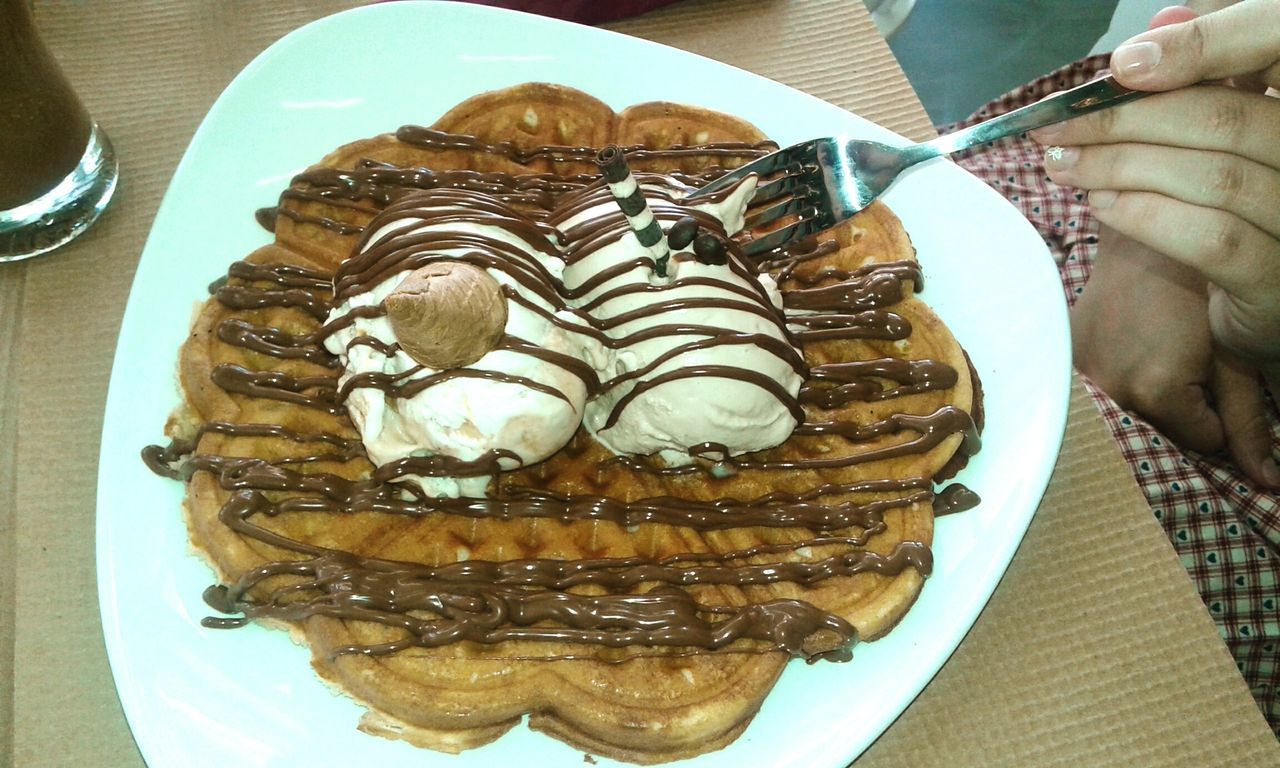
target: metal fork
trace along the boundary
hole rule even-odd
[[[747,228],[757,229],[789,217],[795,220],[743,245],[748,256],[758,256],[835,226],[864,209],[884,193],[903,171],[922,162],[992,142],[1001,138],[1135,100],[1149,93],[1127,89],[1108,76],[970,127],[920,144],[897,147],[874,141],[834,137],[811,140],[787,147],[733,170],[687,198],[692,202],[723,188],[752,172],[761,175],[761,184],[752,202],[757,211],[748,216]]]

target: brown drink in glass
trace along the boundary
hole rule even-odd
[[[118,168],[110,143],[82,106],[55,60],[38,37],[28,0],[0,0],[0,262],[22,259],[50,251],[86,230],[111,200]]]

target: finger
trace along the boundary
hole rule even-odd
[[[1214,390],[1228,451],[1244,473],[1256,483],[1267,487],[1280,489],[1280,468],[1272,454],[1270,433],[1261,383],[1257,371],[1230,354],[1223,353],[1217,360],[1214,371]]]
[[[1134,380],[1127,380],[1092,357],[1089,350],[1080,348],[1073,328],[1074,361],[1078,370],[1096,386],[1108,394],[1120,408],[1136,413],[1182,447],[1206,454],[1216,453],[1225,445],[1224,430],[1219,416],[1209,405],[1205,389],[1201,385],[1190,382],[1171,386],[1159,373],[1146,372]],[[1073,323],[1078,314],[1073,309]]]
[[[1141,90],[1158,91],[1174,89],[1213,79],[1224,78],[1265,70],[1280,61],[1280,0],[1250,0],[1198,18],[1149,30],[1128,40],[1114,51],[1111,58],[1111,71],[1124,86]]]
[[[1153,16],[1148,26],[1148,30],[1192,20],[1200,16],[1197,12],[1188,7],[1180,5],[1174,5],[1162,9]]]
[[[1250,93],[1259,94],[1263,94],[1267,92],[1268,86],[1265,80],[1265,73],[1257,72],[1231,78],[1229,82],[1231,86]]]
[[[1155,192],[1188,203],[1232,212],[1271,235],[1280,239],[1280,171],[1234,154],[1134,143],[1052,148],[1045,155],[1046,172],[1055,183],[1087,189],[1117,189]]]
[[[1271,295],[1269,303],[1258,304],[1246,302],[1217,286],[1210,284],[1208,288],[1208,319],[1211,332],[1219,347],[1231,352],[1268,373],[1280,365],[1280,295]]]
[[[1200,14],[1196,11],[1185,6],[1177,5],[1164,8],[1157,12],[1148,25],[1148,29],[1156,29],[1160,27],[1181,23],[1197,18]],[[1241,75],[1233,76],[1229,79],[1209,82],[1225,83],[1252,93],[1262,94],[1266,92],[1268,87],[1265,81],[1274,74],[1265,70]],[[1280,63],[1271,68],[1276,75],[1280,75]]]
[[[1280,61],[1273,65],[1259,74],[1258,79],[1262,84],[1270,89],[1269,95],[1279,95],[1275,92],[1280,91]]]
[[[1115,108],[1103,110],[1034,131],[1029,135],[1039,143],[1065,146],[1136,142],[1233,153],[1280,169],[1280,143],[1275,138],[1280,129],[1280,99],[1270,98],[1223,86],[1205,85],[1153,96]]]
[[[1151,424],[1182,447],[1206,454],[1214,453],[1224,447],[1225,431],[1219,415],[1210,407],[1205,389],[1198,385],[1189,383],[1175,388],[1150,388],[1140,380],[1130,385],[1126,403],[1120,403],[1123,407],[1137,412]]]
[[[1229,212],[1184,202],[1155,192],[1096,190],[1088,195],[1093,214],[1101,222],[1196,270],[1246,305],[1265,308],[1274,304],[1275,285],[1280,285],[1280,242],[1256,226]]]

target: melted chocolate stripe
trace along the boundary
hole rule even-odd
[[[348,343],[346,348],[348,352],[358,346],[367,346],[386,357],[389,357],[400,351],[401,347],[398,343],[388,344],[373,336],[361,334],[355,337]]]
[[[521,250],[497,239],[464,233],[446,233],[426,231],[403,235],[392,244],[401,252],[394,257],[364,265],[353,264],[347,273],[334,277],[339,301],[364,292],[398,272],[411,271],[434,261],[447,260],[466,261],[482,268],[490,268],[501,271],[552,305],[562,305],[563,300],[557,292],[554,280],[541,264]]]
[[[897,276],[885,273],[877,273],[860,280],[849,280],[831,285],[813,288],[789,290],[782,295],[785,308],[813,311],[860,311],[876,309],[896,304],[903,298],[902,283]]]
[[[251,371],[239,365],[224,363],[214,367],[211,376],[214,383],[228,392],[253,397],[278,400],[325,411],[333,414],[344,413],[345,409],[336,402],[337,378],[319,376],[295,377],[276,371]],[[313,390],[314,394],[307,394],[307,390]]]
[[[530,204],[550,210],[559,195],[582,186],[595,176],[562,177],[551,174],[514,175],[503,173],[485,173],[467,170],[438,171],[422,167],[401,168],[381,165],[368,165],[352,170],[325,168],[308,169],[294,178],[292,185],[284,194],[299,199],[320,199],[330,203],[335,199],[358,200],[368,199],[382,208],[412,190],[427,190],[440,188],[469,190],[483,193],[507,202]]]
[[[720,650],[739,640],[766,641],[772,649],[809,659],[848,660],[857,630],[845,620],[799,600],[783,599],[726,609],[731,617],[714,621],[700,615],[711,611],[680,589],[658,594],[588,597],[562,592],[487,594],[480,599],[442,587],[416,596],[418,600],[368,608],[344,598],[344,593],[330,593],[325,597],[339,597],[336,605],[323,599],[312,602],[292,602],[280,606],[234,605],[248,617],[294,621],[317,615],[382,624],[406,630],[402,640],[371,646],[347,646],[336,649],[331,656],[355,653],[377,656],[391,654],[414,647],[433,648],[464,641],[488,645],[512,641],[545,641],[596,645],[618,648],[636,645]],[[806,639],[822,630],[835,635],[828,649],[812,653],[806,647]],[[345,579],[351,590],[370,589],[359,571],[348,569]],[[424,612],[439,605],[440,619],[418,619],[409,611]],[[480,604],[470,613],[454,605],[467,599]],[[214,607],[226,604],[222,598],[207,598]]]
[[[626,634],[627,630],[617,630],[619,613],[633,610],[644,616],[646,626],[678,637],[688,631],[689,614],[670,616],[671,609],[688,600],[691,612],[737,615],[744,609],[698,606],[685,591],[661,589],[639,594],[587,597],[556,591],[586,584],[601,585],[613,591],[631,589],[647,581],[675,585],[718,584],[742,586],[786,581],[809,585],[835,576],[850,576],[865,572],[896,573],[910,566],[927,575],[933,562],[927,546],[907,541],[886,556],[862,550],[804,563],[784,562],[734,568],[712,567],[673,568],[634,558],[625,563],[600,563],[589,561],[566,563],[546,560],[493,562],[471,561],[433,568],[404,563],[375,562],[343,563],[341,581],[328,576],[333,567],[321,557],[310,567],[291,564],[283,570],[291,575],[314,576],[310,584],[288,586],[288,600],[253,601],[244,595],[256,582],[242,580],[214,600],[219,610],[242,611],[250,617],[297,618],[336,608],[340,617],[350,601],[352,581],[368,581],[372,586],[357,593],[386,595],[375,607],[398,618],[391,623],[410,629],[414,645],[437,646],[439,625],[403,625],[408,612],[427,612],[443,619],[459,620],[461,614],[493,611],[497,602],[508,626],[487,622],[490,631],[507,632],[522,626],[521,637],[580,642],[581,634],[572,630],[594,629]],[[796,601],[792,607],[814,616],[821,624],[844,635],[851,627],[831,615]],[[726,642],[746,636],[770,640],[794,654],[801,648],[781,645],[772,635],[752,635],[727,635]],[[684,638],[658,644],[708,646],[701,638]],[[318,593],[299,610],[298,593],[311,589]],[[795,634],[801,641],[817,630],[817,626]],[[561,625],[557,628],[536,626],[549,621]],[[756,605],[778,606],[784,601],[772,601]],[[368,601],[361,599],[357,607],[368,609]],[[536,592],[518,587],[538,587]],[[481,637],[478,642],[497,642]]]
[[[296,338],[274,328],[262,328],[236,318],[228,318],[219,323],[216,332],[220,340],[231,345],[249,349],[262,354],[284,359],[301,359],[324,367],[337,368],[341,365],[339,360],[318,344],[300,343]]]
[[[633,233],[625,217],[620,215],[605,215],[595,220],[578,225],[566,233],[565,262],[570,265],[587,258],[598,250]],[[758,272],[744,256],[736,242],[728,238],[720,222],[713,217],[699,225],[710,232],[718,234],[727,245],[727,266],[745,285],[739,285],[723,280],[713,281],[718,288],[745,296],[776,313],[779,325],[785,331],[782,312],[775,308],[769,295],[757,278]],[[652,265],[649,259],[643,257],[604,269],[572,291],[565,293],[575,298],[589,296],[600,286],[617,276],[636,268],[649,269]],[[705,215],[695,209],[660,205],[652,207],[656,219],[673,223],[689,215],[700,221],[699,215]],[[687,278],[674,280],[674,285],[663,286],[658,290],[667,290],[682,283],[689,284],[708,278]],[[593,307],[602,302],[602,297],[594,297],[585,307]]]
[[[602,386],[597,373],[594,368],[575,357],[542,347],[510,335],[503,335],[495,348],[514,352],[531,356],[562,368],[582,380],[589,396],[593,396],[601,391]]]
[[[671,475],[701,473],[711,476],[744,470],[785,471],[800,469],[832,469],[906,455],[927,452],[951,434],[959,433],[965,436],[959,451],[972,456],[980,447],[980,439],[972,418],[968,413],[953,406],[944,406],[928,416],[895,414],[883,420],[865,425],[842,422],[800,422],[793,432],[796,437],[836,434],[855,442],[873,440],[879,437],[904,431],[915,432],[917,436],[897,443],[836,459],[764,460],[728,456],[724,446],[718,446],[719,459],[713,467],[696,464],[670,467],[657,465],[651,459],[617,455],[611,459],[633,470],[662,475]],[[691,455],[698,455],[695,448],[690,448]]]
[[[911,332],[910,322],[896,313],[878,309],[865,311],[855,315],[809,315],[788,317],[788,322],[796,325],[818,327],[793,332],[791,337],[801,344],[818,341],[848,339],[865,339],[898,340],[907,338]]]
[[[380,371],[367,371],[350,375],[342,383],[336,392],[336,400],[344,403],[355,389],[368,388],[378,389],[389,396],[408,396],[401,394],[407,385],[402,383],[414,375],[426,369],[421,365],[416,365],[404,371],[396,373],[391,373]]]
[[[344,222],[328,217],[304,214],[287,207],[273,207],[262,211],[270,211],[269,215],[265,214],[259,217],[260,222],[269,219],[273,222],[270,231],[274,231],[274,218],[283,216],[301,224],[313,224],[332,231],[340,235],[350,235],[359,234],[364,231],[362,226]]]
[[[203,423],[191,438],[186,440],[173,439],[168,446],[151,445],[142,449],[142,457],[147,466],[158,474],[175,479],[188,479],[195,469],[186,462],[205,434],[218,434],[233,437],[272,437],[300,444],[317,442],[330,444],[339,449],[338,460],[344,461],[366,457],[361,440],[330,433],[302,433],[277,424],[237,423],[221,421],[211,421]],[[176,469],[170,465],[184,461],[184,466]]]
[[[152,445],[143,451],[149,466],[163,474],[188,476],[198,470],[215,474],[221,487],[228,490],[270,490],[319,494],[322,498],[288,499],[279,502],[273,513],[328,511],[338,513],[369,511],[413,515],[441,512],[469,517],[518,518],[549,518],[563,520],[602,520],[629,527],[645,523],[658,523],[710,530],[744,527],[803,527],[815,530],[836,530],[852,526],[867,528],[879,525],[879,516],[886,510],[928,501],[932,494],[922,489],[899,497],[862,502],[812,503],[819,495],[864,492],[897,492],[924,487],[921,480],[823,486],[806,495],[774,493],[752,502],[697,502],[664,496],[627,503],[599,496],[554,494],[529,491],[503,499],[450,498],[406,500],[397,497],[398,488],[383,487],[384,482],[407,475],[432,476],[479,476],[497,472],[499,458],[515,458],[514,454],[494,452],[470,462],[442,456],[404,459],[379,467],[369,481],[350,481],[325,473],[300,473],[257,459],[193,455],[181,471],[175,473],[167,466],[192,451],[192,443],[175,443],[165,449]],[[213,422],[208,430],[233,435],[271,435],[299,442],[323,440],[338,445],[349,459],[359,454],[348,439],[327,435],[303,435],[270,425],[227,425]]]
[[[608,336],[593,325],[585,326],[568,320],[559,313],[553,313],[521,296],[516,291],[503,290],[509,300],[529,310],[538,314],[557,327],[569,331],[587,335],[610,349],[621,349],[650,339],[682,335],[695,335],[719,338],[732,338],[741,334],[720,327],[704,325],[680,324],[660,325],[642,329],[624,336],[614,337]],[[601,321],[591,319],[596,325]],[[583,320],[590,319],[584,316]]]
[[[572,404],[570,398],[558,389],[527,377],[487,370],[468,368],[456,368],[443,371],[417,379],[413,379],[387,389],[388,395],[405,398],[412,397],[431,386],[454,379],[465,378],[483,379],[522,386],[530,390],[558,398]]]
[[[678,586],[712,585],[745,586],[785,582],[806,585],[817,584],[829,578],[852,576],[861,573],[897,573],[909,565],[924,575],[931,573],[932,559],[927,547],[919,542],[901,542],[888,556],[866,551],[849,551],[811,561],[783,561],[738,566],[674,565],[640,557],[579,560],[532,559],[500,561],[470,560],[433,567],[415,563],[364,558],[365,567],[372,571],[395,574],[397,599],[421,584],[439,582],[455,586],[496,586],[566,590],[586,585],[600,586],[612,592],[629,591],[649,582]],[[235,599],[264,579],[282,572],[300,576],[296,561],[283,568],[275,567],[260,568],[248,574],[231,587],[229,597]],[[257,536],[260,529],[249,525],[242,530]]]
[[[473,136],[453,134],[421,126],[408,125],[397,129],[396,139],[404,143],[429,149],[446,150],[465,150],[504,157],[522,165],[544,158],[557,162],[576,162],[591,163],[599,151],[599,147],[574,147],[559,145],[547,145],[523,149],[511,142],[488,143]],[[660,150],[647,149],[641,145],[621,147],[630,162],[654,159],[675,159],[685,157],[714,157],[754,159],[778,148],[774,142],[762,142],[753,146],[739,143],[713,143],[686,147],[678,146]]]
[[[332,292],[332,276],[327,273],[295,265],[268,265],[254,264],[244,261],[236,261],[231,264],[228,270],[228,276],[250,282],[262,281],[275,283],[279,285],[328,292]]]
[[[303,358],[327,367],[338,367],[336,359],[320,346],[329,335],[354,323],[358,319],[385,316],[385,308],[380,305],[360,306],[309,333],[300,335],[290,334],[278,328],[257,325],[238,318],[228,318],[219,324],[217,331],[220,340],[280,358]],[[362,336],[356,339],[373,347],[373,342],[382,343],[370,337]]]
[[[712,278],[695,276],[693,277],[680,277],[669,283],[655,284],[646,282],[642,283],[629,283],[608,290],[579,307],[580,311],[590,312],[615,299],[639,293],[661,293],[697,285],[709,287],[733,293],[753,301],[758,298],[758,294],[748,287],[740,286]]]
[[[793,655],[811,656],[805,641],[823,630],[836,635],[825,652],[845,656],[857,633],[846,620],[798,600],[776,600],[739,607],[700,606],[687,591],[661,588],[644,594],[585,596],[545,590],[529,591],[491,583],[473,586],[427,577],[414,580],[424,566],[369,559],[300,544],[246,523],[257,512],[269,512],[271,504],[258,492],[244,491],[232,495],[220,516],[230,527],[261,541],[315,556],[314,563],[294,562],[267,569],[266,573],[315,574],[314,586],[321,594],[312,600],[297,600],[298,586],[288,587],[291,598],[288,602],[259,604],[245,598],[244,585],[208,589],[205,600],[224,613],[243,612],[247,618],[298,620],[318,614],[374,622],[407,630],[405,639],[378,647],[352,646],[338,652],[384,653],[411,647],[436,647],[463,639],[486,644],[516,639],[585,642],[618,647],[635,644],[692,647],[714,650],[742,639],[762,640]],[[887,558],[866,558],[867,567],[889,571],[914,563],[926,568],[927,548],[901,548]],[[211,619],[207,626],[238,626],[238,621]],[[703,618],[707,614],[730,616],[719,621]],[[761,612],[772,620],[759,621]],[[424,612],[434,618],[416,618]]]
[[[744,312],[758,316],[784,328],[782,321],[769,309],[754,302],[747,302],[726,298],[709,297],[709,298],[699,297],[695,298],[677,298],[653,304],[615,315],[601,321],[601,328],[612,329],[630,322],[654,316],[680,312],[686,309],[723,309]]]
[[[881,421],[865,425],[852,424],[847,422],[811,422],[799,425],[793,434],[798,435],[836,434],[855,442],[870,441],[887,434],[895,434],[902,431],[913,431],[919,434],[917,438],[854,455],[845,459],[807,461],[806,466],[834,467],[928,451],[950,435],[959,433],[965,436],[961,450],[972,456],[978,450],[979,440],[976,426],[968,413],[953,406],[944,406],[928,416],[905,414],[895,414]],[[755,463],[741,462],[741,467],[784,468],[791,462],[763,462]]]
[[[319,320],[323,320],[329,312],[331,302],[303,289],[293,288],[282,290],[271,290],[257,289],[239,285],[224,285],[217,289],[215,296],[220,303],[232,309],[258,309],[270,307],[293,307],[301,309]]]
[[[663,373],[638,383],[615,404],[601,430],[609,429],[615,425],[623,409],[641,395],[650,390],[672,381],[701,377],[723,378],[751,384],[763,389],[773,395],[786,406],[798,424],[804,421],[804,412],[795,399],[772,377],[753,370],[721,365],[696,365]]]
[[[933,390],[951,389],[958,381],[957,372],[947,364],[932,360],[903,360],[892,358],[819,365],[811,369],[809,380],[801,389],[798,395],[799,402],[825,409],[838,408],[852,401],[875,401]],[[899,386],[883,387],[878,379],[885,379],[897,382]]]
[[[653,359],[648,365],[610,379],[601,386],[603,392],[625,383],[648,375],[664,364],[677,357],[691,352],[723,345],[754,345],[778,357],[789,364],[798,375],[805,376],[808,372],[808,368],[790,345],[774,337],[763,334],[725,334],[719,336],[694,340],[677,346]]]

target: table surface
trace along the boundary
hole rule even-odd
[[[102,643],[93,556],[96,461],[107,382],[118,329],[137,260],[168,180],[201,117],[235,73],[279,36],[309,21],[355,4],[338,0],[220,3],[91,1],[37,3],[37,25],[95,116],[108,130],[120,155],[122,184],[109,211],[87,235],[49,257],[0,267],[0,665],[0,757],[15,766],[141,766],[116,696]],[[943,670],[889,730],[857,762],[858,766],[1132,766],[1276,764],[1280,751],[1161,529],[1154,519],[1079,382],[1073,389],[1066,439],[1048,491],[1018,554],[982,616]],[[709,56],[787,83],[918,140],[932,135],[929,120],[860,3],[847,0],[689,0],[611,27]]]

